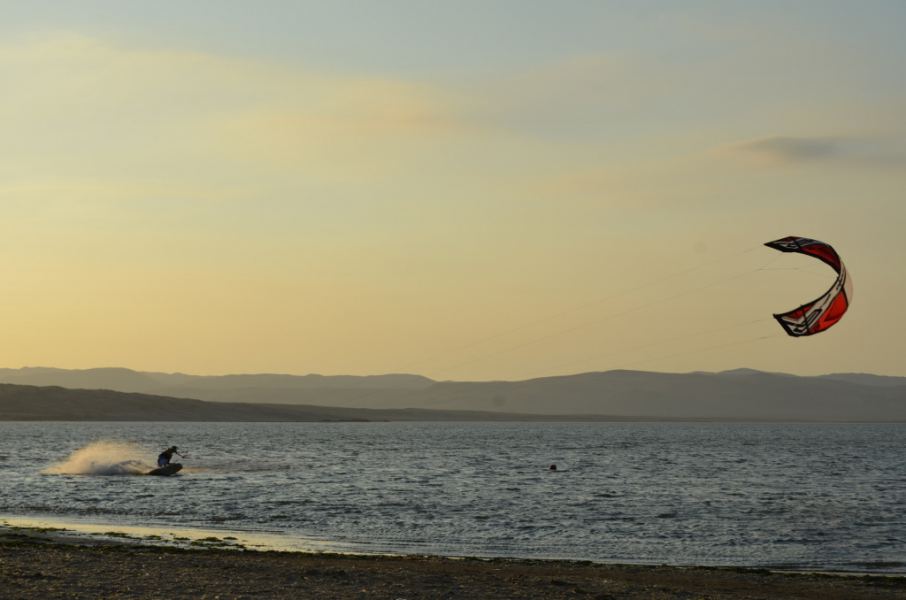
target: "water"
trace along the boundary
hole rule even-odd
[[[607,562],[759,566],[817,569],[906,572],[906,425],[675,424],[661,423],[272,423],[5,423],[0,423],[0,514],[52,516],[126,525],[155,525],[274,532],[289,537],[326,540],[342,550],[460,555],[579,559]],[[168,478],[127,476],[154,462],[157,452],[173,443],[189,454],[184,474]],[[95,444],[100,440],[119,441],[118,445]]]

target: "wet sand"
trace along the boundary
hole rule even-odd
[[[47,535],[10,531],[0,532],[0,599],[90,598],[320,598],[343,599],[377,598],[400,599],[432,598],[527,599],[587,598],[592,599],[805,599],[842,600],[906,598],[906,577],[779,573],[761,570],[613,565],[552,561],[454,559],[434,557],[387,557],[155,547],[127,543],[67,541]]]

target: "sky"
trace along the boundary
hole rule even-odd
[[[906,4],[899,2],[561,2],[237,2],[0,2],[0,241],[3,336],[0,366],[120,367],[205,374],[251,372],[350,374],[413,372],[439,379],[517,379],[620,368],[680,372],[749,368],[805,374],[847,371],[904,375],[906,224]],[[817,260],[772,251],[761,244],[789,234],[821,239],[837,247],[854,280],[853,308],[834,329],[812,338],[789,339],[771,316],[821,295],[835,275]]]

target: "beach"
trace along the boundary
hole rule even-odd
[[[906,577],[880,576],[780,572],[760,569],[606,565],[583,562],[500,559],[461,559],[421,556],[377,556],[255,551],[217,548],[179,548],[141,545],[129,540],[94,540],[61,536],[49,531],[0,528],[0,599],[87,598],[309,598],[354,599],[367,598],[410,599],[422,598],[543,599],[575,598],[614,599],[807,599],[840,600],[906,598]]]

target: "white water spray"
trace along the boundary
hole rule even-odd
[[[148,452],[135,444],[118,441],[101,440],[89,444],[75,451],[64,460],[43,470],[42,474],[89,475],[140,475],[147,474],[153,467],[143,462],[143,457],[147,456]]]

